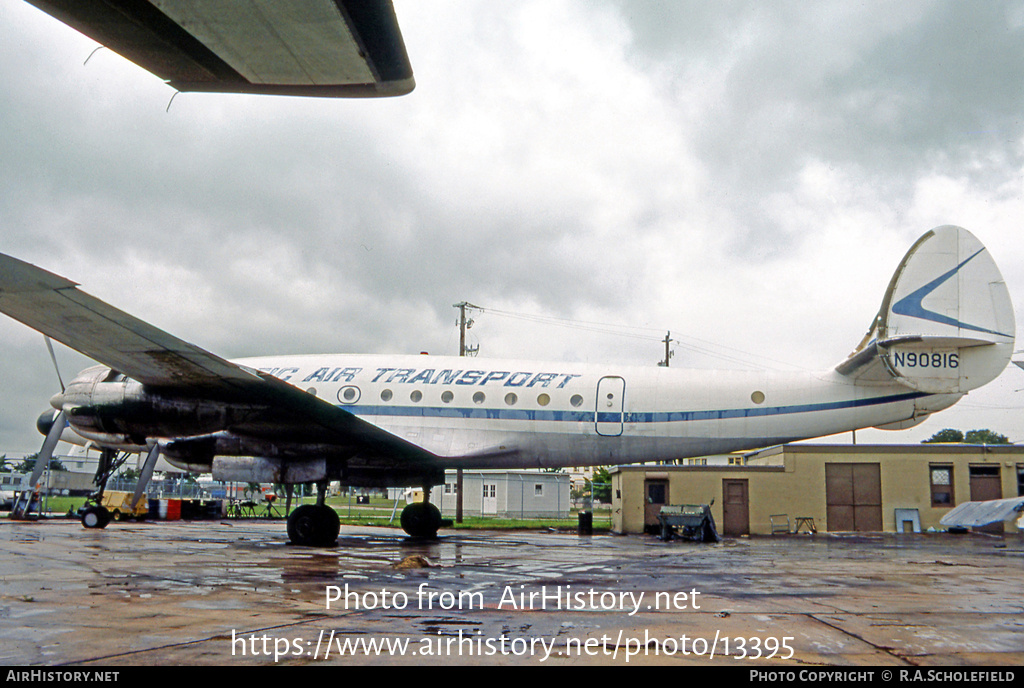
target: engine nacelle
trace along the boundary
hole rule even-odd
[[[265,411],[264,406],[234,404],[149,390],[139,383],[105,366],[96,366],[83,371],[70,383],[65,391],[51,399],[51,405],[65,412],[69,425],[82,436],[100,442],[105,442],[104,438],[120,438],[139,446],[145,446],[147,438],[207,435],[252,418]]]
[[[160,442],[161,455],[172,464],[192,472],[212,472],[215,480],[241,482],[303,483],[341,477],[336,470],[328,476],[327,448],[316,445],[281,445],[222,432],[202,436]],[[319,454],[319,458],[308,459],[310,453]]]
[[[66,425],[60,436],[60,441],[79,446],[86,447],[93,443],[106,447],[134,453],[142,452],[147,450],[147,444],[137,442],[132,438],[124,434],[115,434],[89,431],[81,432],[70,425]],[[51,409],[41,413],[37,420],[37,430],[44,436],[48,435],[58,414],[57,410]]]
[[[314,482],[327,479],[327,464],[325,458],[316,458],[299,461],[275,459],[260,457],[219,457],[214,458],[212,470],[214,480],[229,482],[245,482],[291,484]]]

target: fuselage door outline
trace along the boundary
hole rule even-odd
[[[619,376],[606,376],[599,379],[597,387],[595,426],[597,434],[610,437],[621,436],[623,432],[624,398],[625,394],[625,379]]]

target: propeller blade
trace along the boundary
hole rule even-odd
[[[64,412],[60,412],[56,416],[52,425],[37,456],[34,468],[27,488],[20,496],[12,512],[12,518],[26,518],[31,502],[31,497],[45,469],[49,464],[56,446],[66,425]]]
[[[66,425],[65,418],[63,411],[56,416],[52,425],[45,439],[37,458],[30,482],[33,489],[40,478],[43,471],[49,464],[56,446]]]
[[[44,339],[46,343],[52,361],[55,369],[62,392],[65,392],[65,386],[62,380],[50,337],[44,335]]]
[[[131,509],[134,511],[141,497],[144,493],[152,477],[159,453],[159,444],[153,444],[149,451],[130,504]]]

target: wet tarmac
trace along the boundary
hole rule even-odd
[[[413,541],[394,530],[344,527],[336,548],[316,549],[287,545],[282,521],[237,521],[116,523],[103,530],[85,530],[74,519],[21,523],[0,520],[0,665],[360,665],[485,664],[489,665],[706,664],[738,666],[1012,666],[1024,664],[1024,542],[1019,535],[792,536],[731,539],[711,546],[651,537],[491,531],[444,531],[436,542]]]

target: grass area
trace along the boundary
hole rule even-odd
[[[462,524],[453,523],[452,528],[457,529],[499,529],[544,530],[550,529],[575,531],[578,526],[578,519],[575,515],[568,519],[514,519],[491,517],[464,517]],[[390,516],[356,515],[349,517],[339,513],[341,524],[346,525],[356,525],[400,528],[398,515],[391,521]],[[593,532],[608,532],[611,527],[611,516],[604,518],[596,514],[593,523]]]
[[[394,501],[379,497],[371,497],[368,504],[356,504],[346,496],[327,498],[327,503],[335,508],[343,525],[356,525],[394,527],[400,527],[399,520],[404,502],[399,503],[396,511]],[[476,516],[464,516],[462,524],[452,524],[454,529],[568,529],[575,530],[578,526],[578,510],[572,509],[568,518],[530,518],[522,519]],[[599,506],[594,512],[592,521],[594,532],[605,532],[611,529],[611,512],[608,506]]]
[[[336,510],[343,525],[355,525],[400,528],[399,519],[404,502],[399,504],[396,511],[394,501],[379,497],[371,497],[369,505],[357,504],[346,496],[327,498],[327,503]],[[562,519],[519,519],[473,516],[464,516],[463,523],[452,525],[456,529],[512,529],[535,530],[551,529],[575,531],[578,526],[578,512],[572,509],[570,517]],[[45,505],[51,515],[55,516],[77,511],[85,502],[85,497],[72,497],[52,496],[46,499]],[[594,532],[608,532],[611,526],[611,515],[609,507],[600,505],[595,509],[592,520]],[[314,503],[311,497],[293,501],[292,508],[302,503]],[[282,499],[276,504],[280,513],[284,514],[284,503]]]
[[[51,496],[47,498],[44,498],[43,505],[51,514],[65,514],[70,510],[74,512],[85,503],[85,497],[80,497]]]

